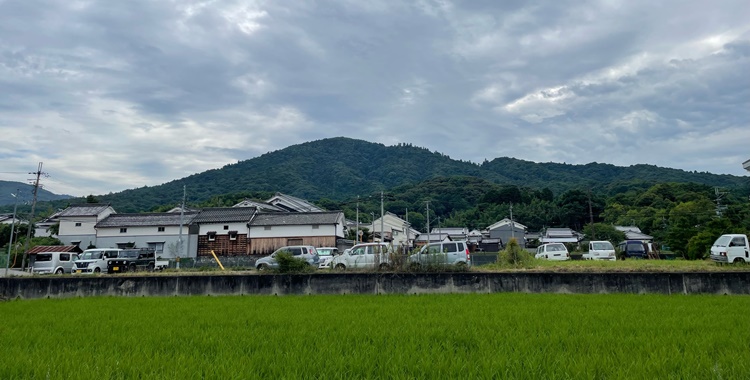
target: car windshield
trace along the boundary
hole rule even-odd
[[[317,248],[317,252],[319,256],[331,256],[333,250],[328,248]]]
[[[635,252],[646,252],[642,243],[629,243],[627,246],[628,251]]]
[[[80,258],[81,259],[83,260],[87,260],[100,259],[102,255],[102,252],[84,252]]]
[[[566,248],[562,245],[561,244],[557,244],[548,246],[547,252],[548,251],[564,251],[565,249]]]
[[[592,243],[592,249],[595,250],[614,250],[614,249],[613,245],[609,242],[594,242],[596,243]]]
[[[713,245],[719,247],[726,247],[732,239],[732,238],[733,237],[724,235],[722,236],[721,236],[715,241]]]

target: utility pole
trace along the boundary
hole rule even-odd
[[[19,189],[17,189],[15,194],[11,194],[14,198],[14,207],[12,223],[10,234],[8,251],[7,256],[6,268],[6,272],[5,277],[9,277],[9,273],[10,255],[13,243],[13,239],[15,223],[16,219],[17,211],[17,205],[18,199]]]
[[[425,201],[427,210],[427,221],[426,219],[427,225],[427,245],[429,245],[430,241],[430,221],[429,214],[430,216],[429,207],[429,202],[431,201]]]
[[[511,201],[509,207],[510,212],[511,228],[511,239],[514,239],[515,237],[515,229],[513,215],[513,206]]]
[[[186,194],[186,185],[183,185],[183,196],[181,205],[180,216],[179,236],[178,241],[178,245],[176,263],[176,269],[180,269],[180,263],[183,246],[183,234],[184,214]]]
[[[381,192],[381,224],[381,233],[381,242],[385,242],[384,225],[384,194],[382,190]]]
[[[27,234],[23,256],[22,263],[22,270],[25,270],[28,253],[31,237],[31,231],[33,226],[33,222],[38,191],[41,174],[48,175],[42,171],[43,162],[39,162],[38,166],[38,170],[28,174],[35,174],[36,178],[34,181],[34,185],[33,198],[31,212],[28,223]]]
[[[723,215],[723,210],[725,210],[727,206],[722,206],[721,203],[721,198],[727,193],[725,192],[721,192],[717,186],[715,189],[716,201],[715,199],[716,205],[716,214],[720,219]]]
[[[359,241],[361,231],[360,230],[359,211],[359,201],[360,197],[358,195],[357,197],[356,216],[356,227],[355,240],[355,244],[359,244],[360,240]]]
[[[408,208],[407,206],[406,211],[405,217],[406,223],[405,229],[406,235],[406,244],[404,248],[404,254],[408,254],[408,249],[411,247],[410,242],[410,226],[408,218]]]
[[[591,192],[589,188],[588,193],[588,202],[590,218],[590,221],[592,229],[592,239],[590,240],[596,240],[595,231],[592,207]]]

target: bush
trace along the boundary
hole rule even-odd
[[[304,259],[296,258],[289,252],[277,252],[275,258],[279,265],[278,271],[281,273],[292,273],[303,272],[312,270],[311,266],[307,263]]]
[[[512,238],[508,243],[505,248],[498,256],[498,261],[502,260],[509,265],[519,267],[528,265],[531,261],[531,255],[519,245],[516,239]]]

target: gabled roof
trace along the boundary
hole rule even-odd
[[[450,240],[450,236],[448,234],[444,233],[439,234],[437,233],[433,233],[429,234],[425,233],[423,233],[416,237],[415,242],[427,242],[429,237],[429,242],[436,242],[445,240],[446,238]]]
[[[100,204],[92,203],[90,204],[82,204],[72,205],[60,212],[57,216],[58,218],[67,217],[96,216],[101,213],[112,206],[108,204]]]
[[[311,212],[289,213],[258,213],[249,223],[250,226],[264,226],[287,225],[318,225],[335,224],[343,222],[344,217],[342,211],[332,211],[330,212]]]
[[[275,195],[265,202],[277,206],[289,211],[296,212],[321,212],[325,210],[307,201],[293,196],[280,193],[276,193]]]
[[[280,207],[270,204],[263,202],[254,201],[249,199],[244,199],[244,200],[232,206],[233,207],[255,207],[261,211],[287,211]]]
[[[133,214],[112,214],[97,223],[94,228],[120,227],[143,226],[179,226],[181,217],[180,213],[135,213]],[[196,212],[186,213],[182,215],[183,225],[189,224],[197,214]]]
[[[632,232],[641,233],[642,231],[636,226],[614,226],[615,229],[622,232]]]
[[[194,218],[192,222],[196,224],[216,223],[235,222],[249,222],[256,210],[256,208],[252,207],[224,207],[220,208],[206,208],[201,210]]]
[[[467,235],[469,231],[468,232],[468,228],[462,227],[436,227],[432,229],[431,233],[438,234],[438,233],[442,233],[452,235]]]
[[[27,253],[30,254],[34,254],[44,252],[72,252],[81,253],[82,251],[79,246],[73,245],[61,245],[57,246],[37,246],[30,249]]]
[[[509,218],[505,218],[487,227],[487,230],[490,230],[494,229],[511,224],[511,220]],[[526,230],[527,228],[526,226],[516,221],[512,221],[513,224],[515,228]]]

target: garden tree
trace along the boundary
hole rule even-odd
[[[59,235],[60,222],[59,221],[53,225],[50,226],[49,231],[50,235]]]
[[[613,225],[604,223],[595,223],[593,224],[589,223],[582,229],[586,240],[604,240],[609,241],[616,245],[621,241],[625,240],[625,234],[621,231],[616,230]]]
[[[531,261],[531,255],[525,250],[520,246],[516,238],[511,238],[505,248],[498,256],[498,261],[504,261],[509,265],[517,267],[519,266],[523,266]]]
[[[687,245],[690,238],[702,231],[715,215],[714,204],[706,198],[701,200],[685,202],[677,204],[670,212],[669,223],[665,241],[671,248],[671,250],[676,252],[688,259]]]
[[[561,221],[563,225],[574,229],[579,230],[590,220],[589,205],[590,200],[595,222],[599,220],[598,215],[604,210],[604,202],[601,198],[580,190],[571,190],[562,194],[557,201],[558,206],[560,210]]]
[[[16,223],[14,227],[9,224],[0,224],[0,246],[5,246],[10,242],[10,237],[11,229],[13,229],[13,240],[14,242],[22,240],[25,240],[28,229],[28,224],[20,224]]]

